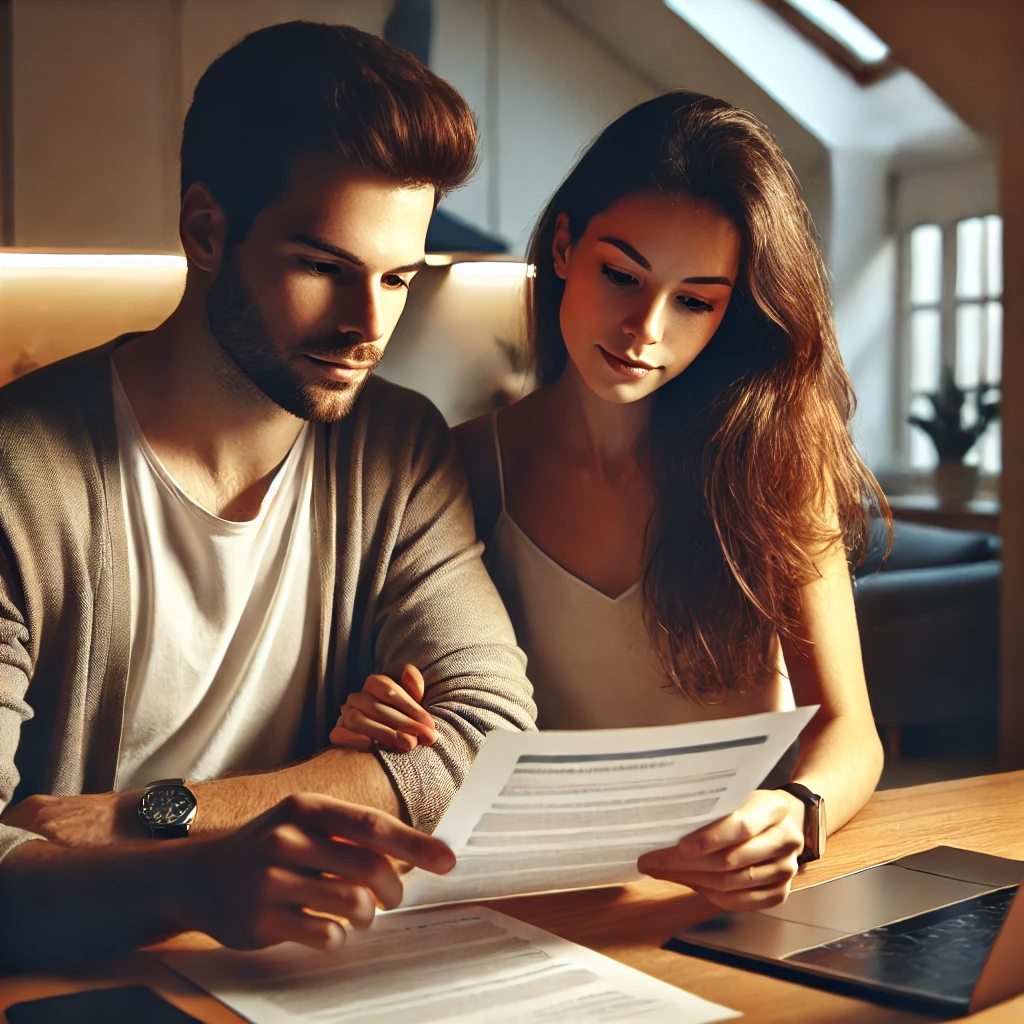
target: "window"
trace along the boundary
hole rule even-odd
[[[938,389],[943,366],[950,368],[958,386],[970,389],[963,413],[966,423],[978,417],[979,387],[999,384],[1002,353],[1002,221],[998,215],[972,217],[950,225],[920,224],[910,231],[907,241],[906,336],[907,340],[909,409],[928,416],[928,403],[920,394]],[[980,465],[982,472],[998,474],[1001,467],[999,421],[992,423],[965,460]],[[918,429],[908,426],[908,461],[911,469],[929,469],[937,460],[931,440]]]

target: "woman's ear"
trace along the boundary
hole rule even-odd
[[[569,221],[566,214],[562,213],[557,216],[555,224],[555,232],[552,247],[553,264],[556,275],[564,280],[567,274],[572,245],[572,240],[569,228]]]

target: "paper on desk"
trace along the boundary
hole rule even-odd
[[[342,951],[327,955],[290,942],[258,952],[238,952],[224,949],[168,953],[161,957],[171,968],[202,987],[253,1024],[294,1024],[314,1020],[327,1024],[392,1024],[399,1020],[493,1024],[528,1022],[644,1022],[648,1024],[702,1024],[734,1018],[739,1014],[657,980],[582,947],[485,908],[464,906],[380,917],[369,932],[351,932]]]
[[[635,863],[641,854],[674,844],[684,835],[739,808],[779,760],[817,710],[818,705],[787,711],[677,725],[607,730],[520,732],[491,731],[487,736],[468,776],[434,833],[454,849],[458,864],[446,877],[416,869],[406,876],[402,908],[622,883],[641,878]]]

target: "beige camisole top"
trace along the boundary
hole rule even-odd
[[[790,683],[781,673],[764,689],[704,709],[673,690],[659,665],[643,619],[642,595],[639,581],[614,599],[570,573],[535,544],[508,513],[497,416],[494,412],[491,421],[503,508],[487,548],[485,560],[511,618],[519,644],[528,656],[527,672],[533,684],[540,729],[612,728],[668,724],[728,717],[793,708],[794,704]]]

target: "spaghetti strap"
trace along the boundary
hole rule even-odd
[[[502,456],[498,426],[498,408],[491,411],[491,424],[499,482],[502,508],[502,512],[506,511],[506,502],[505,485]]]

